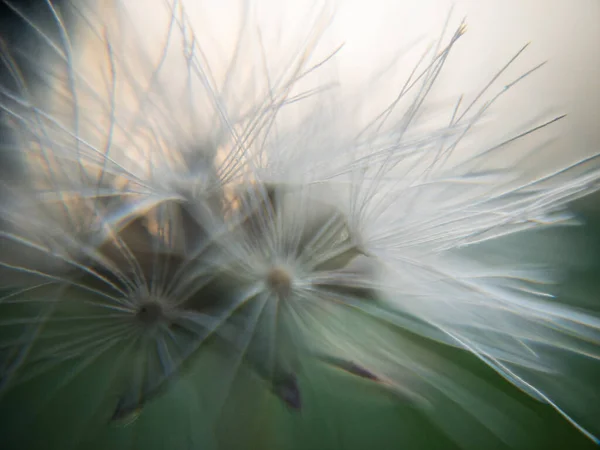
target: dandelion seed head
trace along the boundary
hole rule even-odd
[[[65,388],[101,359],[111,359],[115,381],[105,390],[118,399],[95,415],[116,419],[133,416],[143,423],[145,405],[169,405],[183,414],[192,414],[171,397],[187,385],[186,398],[198,399],[203,427],[217,430],[230,419],[228,411],[250,405],[254,415],[263,403],[238,399],[267,396],[295,411],[317,409],[320,371],[347,377],[395,403],[415,408],[452,439],[467,446],[472,423],[504,440],[528,409],[453,361],[450,355],[470,355],[534,398],[550,405],[587,436],[584,402],[556,380],[577,380],[568,369],[570,358],[598,361],[598,314],[559,303],[552,293],[556,274],[522,247],[536,233],[575,223],[567,204],[599,188],[596,155],[537,177],[506,166],[504,149],[552,126],[561,116],[554,116],[488,144],[469,138],[474,130],[484,130],[495,106],[537,72],[540,65],[510,79],[507,70],[527,49],[518,49],[478,91],[450,102],[429,103],[431,96],[467,27],[463,21],[432,42],[404,81],[390,75],[392,90],[374,95],[389,73],[385,67],[361,88],[343,83],[335,68],[343,47],[327,31],[334,16],[327,7],[309,12],[294,40],[276,39],[277,32],[259,25],[255,3],[243,1],[229,51],[193,20],[183,1],[156,2],[158,14],[145,5],[136,17],[136,2],[115,2],[115,11],[87,1],[73,8],[78,24],[73,33],[54,13],[58,39],[30,24],[44,39],[50,57],[34,66],[47,75],[41,95],[34,95],[17,75],[18,91],[0,88],[0,105],[9,117],[27,175],[16,187],[7,186],[0,210],[8,225],[0,233],[10,250],[1,256],[0,336],[0,396],[64,363],[72,371],[60,381]],[[499,263],[505,241],[515,238],[517,253]],[[446,411],[462,419],[448,423]],[[212,431],[198,441],[213,441]]]

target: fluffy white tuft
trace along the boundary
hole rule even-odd
[[[31,31],[44,42],[43,59],[26,61],[39,78],[32,87],[9,52],[3,58],[18,88],[0,87],[0,105],[10,126],[26,174],[18,184],[4,185],[0,301],[0,404],[15,411],[4,429],[33,446],[61,442],[52,432],[24,437],[44,409],[85,385],[94,392],[87,403],[70,403],[68,445],[91,445],[87,429],[109,443],[112,424],[125,421],[157,415],[159,399],[168,398],[174,416],[202,423],[179,429],[177,441],[159,440],[158,448],[231,448],[223,423],[243,425],[263,403],[284,405],[290,414],[319,409],[319,401],[306,392],[327,390],[320,381],[325,370],[352,377],[374,397],[385,398],[427,418],[459,445],[475,448],[496,439],[508,445],[528,445],[527,427],[534,414],[505,384],[489,382],[457,361],[473,354],[515,386],[552,407],[591,440],[599,430],[588,401],[597,384],[576,372],[577,365],[598,367],[600,318],[594,311],[568,305],[552,294],[561,274],[538,248],[553,244],[541,236],[547,230],[577,224],[567,205],[598,188],[597,154],[533,178],[501,162],[505,151],[563,118],[551,116],[503,140],[476,146],[470,138],[506,93],[529,81],[540,65],[507,81],[506,72],[526,48],[520,49],[469,102],[459,99],[444,106],[427,103],[443,68],[466,31],[464,22],[435,41],[379,113],[370,115],[378,100],[367,95],[388,73],[384,70],[356,91],[340,83],[335,64],[342,47],[326,32],[335,15],[329,7],[313,8],[291,39],[283,30],[277,42],[253,21],[258,6],[248,1],[229,11],[213,6],[214,19],[226,15],[237,31],[217,40],[211,33],[215,23],[199,14],[195,23],[180,1],[153,1],[140,9],[132,2],[75,2],[64,15],[48,2],[48,21],[30,22]],[[44,375],[49,379],[33,400],[22,398]],[[472,437],[475,424],[481,424],[482,441]]]

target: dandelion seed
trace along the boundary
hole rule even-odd
[[[296,377],[292,375],[287,375],[275,381],[273,388],[279,398],[281,398],[284,403],[294,410],[301,410],[301,395]]]

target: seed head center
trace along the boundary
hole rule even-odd
[[[291,293],[292,285],[292,277],[288,270],[281,267],[273,267],[270,271],[267,276],[267,282],[272,291],[274,292],[281,298],[287,297]]]
[[[163,308],[158,302],[152,301],[145,301],[140,304],[136,312],[136,317],[143,325],[150,326],[155,324],[161,320],[165,317]]]

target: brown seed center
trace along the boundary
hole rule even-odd
[[[267,277],[267,282],[271,289],[281,298],[289,296],[292,288],[292,280],[291,276],[288,271],[282,268],[278,267],[273,267],[270,271]]]

